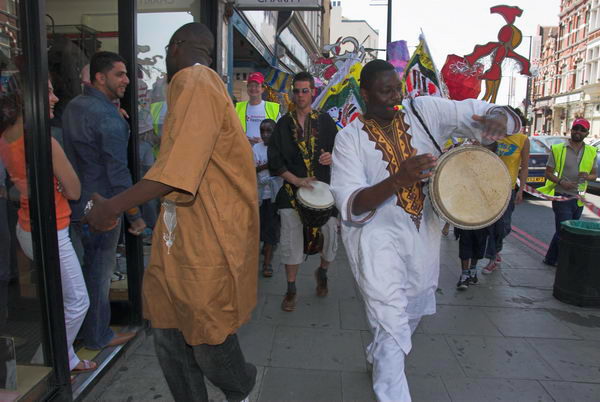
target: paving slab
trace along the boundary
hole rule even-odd
[[[372,388],[371,374],[367,372],[357,373],[359,372],[341,372],[342,386],[342,398],[344,402],[375,402],[376,398]]]
[[[552,397],[557,401],[595,402],[597,402],[600,398],[600,384],[579,383],[573,382],[543,381],[540,383]]]
[[[600,341],[600,313],[596,310],[591,311],[585,309],[581,309],[578,311],[565,311],[553,309],[546,309],[552,316],[566,325],[578,336],[584,339]]]
[[[336,299],[332,297],[319,298],[314,295],[306,295],[298,294],[297,299],[296,308],[294,312],[286,312],[281,309],[281,303],[284,296],[267,295],[259,320],[277,325],[293,326],[315,328],[340,328],[340,321],[339,306]]]
[[[246,360],[256,365],[266,366],[270,365],[271,359],[271,354],[275,332],[275,327],[268,323],[253,321],[241,327],[238,332],[238,339]]]
[[[527,402],[536,401],[541,402],[546,401],[550,402],[555,400],[550,395],[538,381],[529,380],[503,379],[486,379],[458,378],[444,381],[447,389],[453,401],[470,402],[475,402],[488,401]]]
[[[357,330],[369,330],[369,327],[364,308],[364,303],[355,298],[351,299],[339,299],[341,327],[342,329]]]
[[[578,341],[551,339],[529,339],[528,341],[539,353],[560,375],[561,379],[569,381],[600,383],[600,342],[596,341]]]
[[[437,377],[424,377],[411,375],[407,375],[407,379],[412,400],[416,402],[438,402],[451,401],[447,390],[441,378]]]
[[[260,402],[294,402],[305,401],[342,402],[342,382],[340,373],[336,371],[318,370],[306,370],[294,368],[280,368],[268,367],[265,372],[260,392]]]
[[[435,315],[424,317],[421,321],[422,328],[425,334],[447,334],[470,335],[502,336],[502,334],[494,325],[480,308],[464,306],[446,306],[442,305],[437,307],[437,312]]]
[[[331,330],[312,328],[286,327],[280,326],[276,330],[270,366],[277,367],[362,372],[366,371],[366,362],[364,356],[360,331],[338,330]]]
[[[506,269],[504,268],[498,271],[508,282],[511,286],[526,287],[530,287],[544,289],[552,289],[554,284],[555,273],[553,270],[539,269],[534,270],[530,269]]]
[[[465,372],[467,377],[476,378],[532,379],[561,379],[557,372],[539,356],[535,349],[524,340],[517,338],[484,337],[468,336],[452,336],[447,336],[448,342]]]
[[[479,311],[488,317],[504,336],[511,337],[561,338],[568,339],[582,339],[573,330],[556,318],[550,313],[543,309],[494,308],[484,308]]]
[[[414,334],[412,338],[412,349],[405,362],[406,372],[407,375],[423,377],[464,377],[464,373],[456,358],[445,339],[443,335],[418,334]]]

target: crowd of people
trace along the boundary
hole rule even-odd
[[[110,328],[109,288],[123,216],[132,235],[142,235],[146,226],[140,207],[160,198],[160,219],[155,219],[150,258],[143,281],[144,316],[150,321],[159,362],[175,401],[208,400],[205,377],[222,390],[228,401],[246,401],[256,381],[257,367],[246,361],[235,332],[249,320],[256,303],[261,252],[263,256],[261,273],[266,279],[274,275],[273,258],[276,247],[288,281],[280,308],[293,313],[297,301],[296,276],[307,255],[320,253],[320,262],[314,272],[317,297],[328,296],[328,269],[336,257],[339,233],[363,299],[373,341],[367,346],[367,359],[372,368],[374,391],[379,401],[411,400],[403,364],[411,348],[411,337],[423,316],[435,313],[442,223],[429,201],[426,183],[440,155],[439,146],[452,137],[470,138],[497,152],[509,170],[513,192],[508,210],[496,224],[479,231],[460,230],[461,275],[456,288],[465,289],[477,283],[477,260],[488,257],[483,273],[493,273],[500,266],[502,242],[510,230],[510,217],[515,204],[523,199],[523,188],[516,188],[517,177],[525,183],[529,144],[521,132],[522,121],[514,110],[471,99],[459,102],[433,97],[403,98],[400,77],[390,63],[374,59],[362,68],[359,90],[366,106],[364,113],[339,132],[331,116],[311,108],[316,92],[314,79],[307,71],[294,74],[291,87],[293,106],[283,115],[278,104],[263,100],[264,76],[259,72],[250,73],[247,82],[248,101],[233,103],[221,78],[209,68],[215,40],[204,24],[189,23],[178,29],[168,42],[166,59],[168,90],[166,101],[156,106],[144,134],[157,125],[161,114],[160,151],[145,165],[143,178],[133,185],[127,162],[129,125],[118,105],[129,83],[125,60],[115,53],[97,52],[90,61],[90,82],[62,113],[63,146],[52,140],[57,225],[69,358],[73,373],[95,370],[96,362],[78,359],[72,347],[77,336],[88,349],[100,349],[128,342],[135,333],[115,333]],[[17,233],[22,249],[32,258],[24,152],[22,114],[16,110],[11,119],[2,116],[0,156],[22,196]],[[583,176],[572,161],[580,160],[587,167],[591,159],[577,143],[584,121],[574,125],[573,145],[555,150],[548,167],[547,180],[557,184],[556,192],[572,192],[574,179],[594,180],[592,169]],[[313,189],[317,182],[328,184],[336,204],[320,227],[307,227],[298,204],[298,191]],[[49,83],[50,116],[57,100]],[[549,251],[549,264],[557,256]]]

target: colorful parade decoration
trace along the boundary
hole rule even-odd
[[[406,40],[400,40],[398,41],[390,42],[387,46],[386,53],[387,57],[387,61],[393,65],[400,78],[402,78],[407,65],[410,59],[410,56]]]
[[[430,96],[447,97],[444,90],[437,70],[435,66],[427,45],[424,35],[422,33],[419,37],[419,44],[413,54],[404,71],[403,80],[403,85],[406,95],[412,98],[426,95]]]
[[[520,44],[522,40],[522,33],[514,24],[516,18],[522,15],[523,11],[519,7],[500,5],[491,7],[490,12],[502,15],[507,23],[498,31],[498,42],[489,42],[484,45],[476,45],[472,53],[464,57],[470,66],[475,66],[477,61],[487,56],[491,56],[491,67],[479,77],[486,82],[486,91],[482,99],[495,104],[502,76],[502,63],[507,59],[512,59],[518,62],[521,67],[520,73],[527,76],[531,76],[529,60],[514,51]]]
[[[476,63],[472,66],[468,64],[464,58],[453,54],[447,56],[446,61],[441,71],[442,76],[448,90],[449,98],[453,100],[476,99],[479,95],[481,91],[481,79],[479,78],[483,72],[484,68],[481,63]]]

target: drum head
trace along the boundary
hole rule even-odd
[[[430,184],[430,194],[433,206],[442,218],[459,228],[472,230],[482,228],[490,225],[499,219],[507,208],[511,194],[511,179],[507,168],[498,156],[492,152],[480,146],[467,145],[456,148],[443,155],[439,160]]]
[[[311,183],[314,188],[310,189],[302,187],[298,189],[296,196],[299,202],[309,207],[317,209],[326,209],[334,205],[334,199],[328,184],[318,181],[314,181]]]

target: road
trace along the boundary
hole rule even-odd
[[[513,215],[512,224],[517,228],[516,231],[520,238],[536,246],[539,252],[541,248],[543,248],[542,244],[549,244],[554,233],[554,216],[550,201],[541,200],[528,195],[523,203],[517,206]],[[592,213],[586,208],[584,208],[582,219],[589,220],[600,221],[600,219]],[[600,206],[600,195],[587,194],[586,198],[595,205]],[[532,239],[526,235],[532,236]]]

